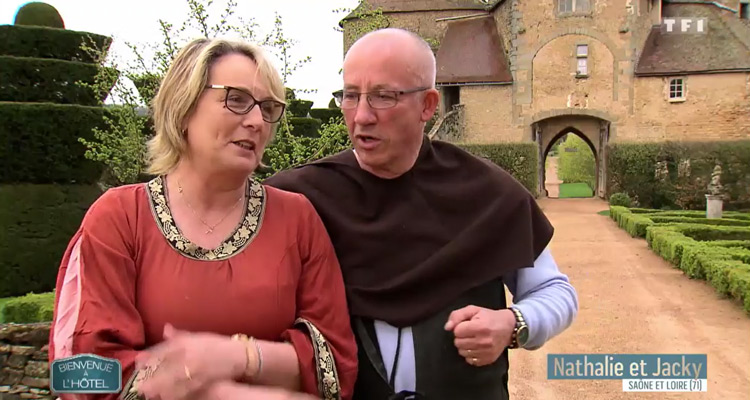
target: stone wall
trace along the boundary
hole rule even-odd
[[[50,323],[39,323],[37,324],[0,324],[0,400],[40,399],[49,400],[55,399],[50,393],[49,386],[48,344],[50,328]]]

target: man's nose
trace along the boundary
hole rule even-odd
[[[361,95],[361,96],[355,109],[355,113],[354,122],[359,125],[365,125],[374,124],[376,121],[376,116],[374,111],[369,104],[367,97],[367,95]]]

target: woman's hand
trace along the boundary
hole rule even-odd
[[[241,342],[233,340],[229,337],[208,333],[194,333],[177,330],[167,323],[164,332],[164,341],[140,354],[136,360],[136,366],[139,368],[146,365],[154,367],[153,373],[138,385],[138,392],[148,399],[171,400],[185,400],[195,396],[200,397],[197,392],[207,389],[209,385],[221,381],[229,381],[242,377],[247,364],[246,346]]]

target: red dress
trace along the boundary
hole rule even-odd
[[[226,335],[241,333],[260,339],[291,342],[299,356],[302,390],[326,398],[350,398],[356,377],[357,355],[355,340],[351,330],[341,271],[328,235],[319,217],[306,197],[250,181],[244,219],[232,235],[214,250],[200,248],[182,236],[174,222],[168,205],[165,181],[159,176],[146,184],[128,185],[107,190],[90,208],[64,254],[57,281],[56,304],[49,349],[50,360],[82,353],[91,353],[120,360],[123,368],[123,386],[133,372],[133,361],[138,351],[160,342],[165,323],[169,323],[179,330],[208,331]],[[91,399],[115,399],[117,394],[86,396]]]

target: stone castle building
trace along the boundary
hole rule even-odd
[[[452,140],[472,143],[537,142],[540,156],[540,193],[544,193],[544,160],[552,144],[565,133],[573,133],[583,138],[591,147],[597,162],[597,195],[603,196],[606,185],[606,144],[615,142],[749,139],[750,133],[750,0],[379,0],[369,0],[363,7],[382,10],[383,26],[402,27],[418,33],[433,46],[438,62],[437,84],[442,94],[440,116],[460,118],[461,131]],[[355,38],[356,24],[364,22],[356,10],[342,21],[346,51]]]

